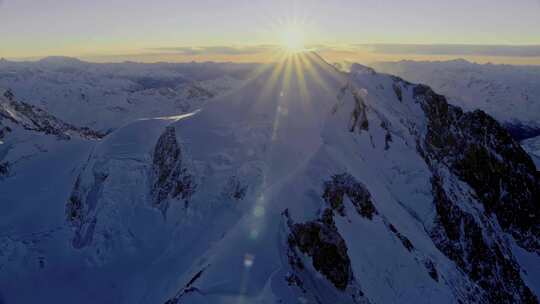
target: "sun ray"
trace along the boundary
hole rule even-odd
[[[263,64],[262,64],[251,72],[250,73],[247,78],[249,82],[249,80],[255,79],[259,76],[267,71],[276,67],[276,62],[281,62],[287,56],[286,52],[280,50],[276,50],[276,51],[270,53],[272,57],[270,58],[269,63]]]
[[[330,91],[330,89],[326,83],[321,77],[318,72],[317,69],[320,64],[319,62],[314,60],[311,58],[309,58],[310,53],[306,53],[299,57],[302,63],[303,70],[307,72],[317,83],[319,85],[326,91]]]
[[[302,102],[305,103],[309,100],[310,96],[307,87],[305,79],[305,77],[303,69],[301,65],[300,59],[299,57],[303,55],[301,54],[296,54],[293,58],[293,63],[296,74],[296,80],[297,80],[300,91]]]

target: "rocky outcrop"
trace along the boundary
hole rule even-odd
[[[290,227],[291,233],[288,240],[289,246],[298,249],[303,253],[311,257],[313,261],[313,267],[322,274],[339,290],[345,290],[347,286],[353,277],[350,260],[347,254],[347,247],[343,239],[338,232],[333,220],[333,216],[331,211],[327,210],[322,219],[305,223],[298,224],[294,224]]]
[[[68,221],[76,225],[81,222],[84,216],[83,209],[83,193],[81,193],[81,177],[79,176],[76,181],[73,189],[66,206],[66,216]]]
[[[360,215],[369,219],[373,218],[377,211],[371,199],[371,195],[365,186],[361,183],[355,180],[353,176],[347,173],[334,175],[331,180],[324,183],[324,188],[323,199],[328,203],[330,207],[344,217],[345,213],[344,200],[345,196],[349,198],[356,210]]]
[[[385,150],[389,150],[390,148],[390,143],[394,142],[393,141],[393,138],[389,127],[387,122],[383,121],[381,123],[381,129],[382,127],[385,131]]]
[[[182,289],[177,292],[175,296],[169,299],[164,303],[167,304],[176,304],[181,303],[182,298],[191,293],[196,292],[200,292],[198,288],[194,286],[193,286],[201,277],[208,266],[206,266],[195,274],[184,286]]]
[[[395,94],[399,101],[402,102],[403,100],[403,95],[401,87],[399,86],[397,82],[394,82],[392,87]]]
[[[248,188],[248,186],[240,180],[240,178],[236,176],[232,176],[232,177],[228,179],[227,183],[225,185],[223,192],[224,197],[235,201],[239,201],[243,200],[246,195]]]
[[[9,162],[0,162],[0,178],[7,177],[9,174],[10,170],[10,166]]]
[[[67,221],[73,226],[75,235],[72,241],[73,247],[79,249],[88,246],[92,241],[95,227],[97,223],[97,217],[95,213],[99,198],[103,190],[104,184],[108,177],[108,175],[104,173],[94,172],[94,178],[93,183],[89,186],[83,186],[81,176],[78,177],[75,183],[74,187],[66,205],[66,215]]]
[[[420,102],[428,120],[427,132],[425,136],[422,151],[428,162],[436,162],[444,164],[457,176],[472,188],[488,214],[494,214],[502,228],[513,236],[521,247],[540,254],[540,177],[532,160],[519,144],[513,140],[506,130],[493,119],[482,111],[464,112],[459,108],[449,105],[444,97],[436,94],[426,86],[418,85],[414,90],[414,97]]]
[[[369,122],[367,118],[367,108],[364,100],[360,93],[355,90],[352,90],[352,93],[355,103],[354,109],[351,115],[351,119],[349,125],[349,129],[351,133],[356,131],[361,132],[362,130],[367,131],[369,130]]]
[[[339,303],[370,303],[353,273],[347,246],[345,241],[338,231],[334,221],[335,214],[330,208],[326,208],[319,219],[314,220],[303,223],[294,223],[290,217],[288,210],[284,211],[282,215],[286,223],[288,234],[286,241],[287,247],[287,259],[290,269],[285,278],[288,286],[297,288],[300,292],[302,302],[326,303],[329,299],[322,299],[318,289],[326,289],[328,285],[337,292],[333,299]],[[320,277],[325,277],[327,283],[321,284]]]
[[[193,175],[189,173],[185,163],[184,155],[176,139],[176,133],[174,127],[167,127],[165,131],[158,140],[153,153],[152,171],[153,183],[151,190],[154,199],[153,204],[155,207],[160,209],[165,213],[169,205],[169,199],[178,199],[183,201],[187,205],[191,197],[194,193],[196,189],[196,184]]]
[[[0,121],[0,140],[4,139],[12,130],[9,126],[3,126],[1,120]]]
[[[407,249],[410,253],[413,249],[414,251],[414,246],[411,241],[397,230],[394,225],[390,224],[387,225],[390,231],[393,232],[396,237],[400,240],[406,250]]]

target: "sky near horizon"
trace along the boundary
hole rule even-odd
[[[388,58],[411,57],[458,57],[455,45],[494,45],[506,47],[495,51],[480,51],[476,48],[464,52],[461,57],[488,57],[540,63],[540,17],[540,0],[458,0],[454,1],[426,0],[393,1],[387,0],[298,0],[294,1],[278,0],[199,0],[195,1],[167,0],[144,1],[134,0],[0,0],[0,57],[21,58],[61,55],[89,58],[129,58],[133,56],[154,58],[217,59],[229,60],[235,57],[252,60],[264,55],[268,45],[280,45],[284,31],[292,27],[301,32],[304,45],[314,45],[333,54],[356,52],[356,46],[383,44],[387,47],[376,47]],[[432,48],[428,51],[415,49],[391,50],[389,45],[454,45],[454,50]],[[373,47],[367,51],[363,48],[358,53],[374,53]],[[519,45],[530,46],[524,52]]]

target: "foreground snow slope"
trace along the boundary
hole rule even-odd
[[[378,71],[394,74],[411,81],[428,84],[438,92],[448,97],[450,103],[457,105],[467,110],[481,109],[509,127],[511,132],[520,139],[538,135],[540,127],[540,67],[532,66],[519,66],[484,64],[476,64],[461,60],[441,62],[417,62],[413,61],[385,62],[377,63],[373,65]]]
[[[79,153],[80,162],[67,160],[57,167],[63,179],[54,197],[37,204],[38,190],[26,191],[12,179],[0,183],[0,190],[13,201],[9,215],[1,218],[8,232],[0,241],[0,298],[6,303],[33,303],[41,301],[67,303],[403,303],[539,303],[540,274],[534,265],[540,264],[539,178],[531,159],[498,123],[482,112],[464,113],[428,88],[358,66],[351,74],[340,73],[313,53],[303,53],[286,57],[282,62],[255,70],[243,87],[211,100],[203,110],[184,116],[140,120],[124,126],[97,143],[90,155]],[[26,180],[33,186],[40,176]],[[55,165],[44,158],[39,164]],[[26,229],[28,219],[36,226]]]

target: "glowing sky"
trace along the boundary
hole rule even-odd
[[[392,1],[388,0],[299,0],[295,1],[277,0],[199,0],[195,1],[173,0],[0,0],[0,57],[17,58],[62,55],[85,57],[111,56],[110,58],[136,56],[142,58],[163,53],[164,58],[176,55],[183,58],[226,59],[233,56],[254,59],[262,55],[252,51],[235,52],[231,49],[227,52],[219,52],[217,48],[208,53],[186,54],[186,47],[231,47],[236,48],[262,46],[279,44],[284,27],[291,22],[299,23],[307,44],[329,47],[336,51],[351,50],[350,45],[379,43],[392,44],[443,44],[540,45],[540,0],[457,0],[453,1],[425,0]],[[524,60],[537,60],[528,54]],[[502,54],[507,58],[520,56]],[[174,54],[177,49],[181,50],[180,54]]]

